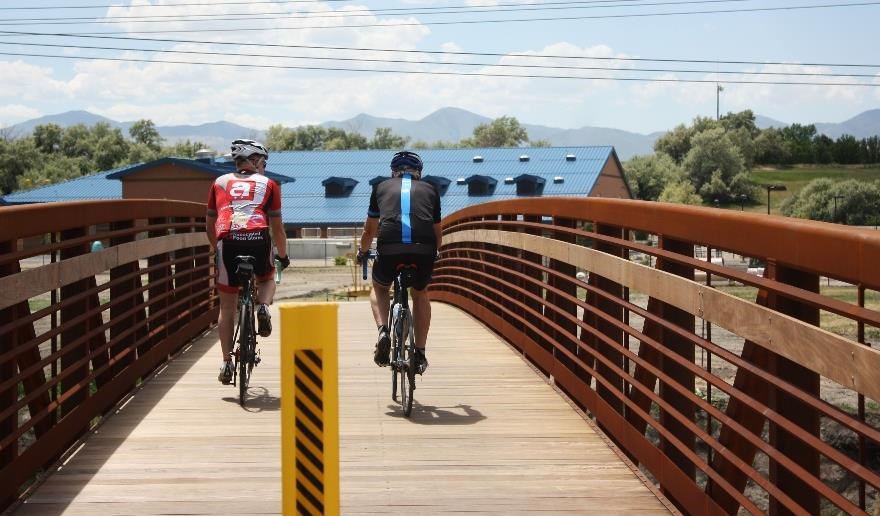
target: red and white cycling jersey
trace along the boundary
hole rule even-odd
[[[274,181],[263,175],[255,173],[251,174],[230,173],[217,178],[210,192],[208,202],[208,214],[216,213],[217,219],[215,226],[217,238],[222,241],[231,233],[240,234],[261,232],[269,227],[268,216],[280,216],[281,204],[281,195],[280,188]]]

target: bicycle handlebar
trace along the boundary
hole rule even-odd
[[[368,261],[371,259],[375,260],[376,255],[374,251],[370,250],[362,257],[361,263],[363,268],[362,279],[365,280],[367,279],[367,271]]]

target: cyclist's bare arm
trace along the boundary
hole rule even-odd
[[[364,230],[361,238],[360,247],[361,250],[366,250],[370,248],[378,230],[379,221],[379,217],[367,217],[364,224]]]
[[[206,233],[209,240],[210,245],[212,249],[216,249],[217,247],[216,229],[215,226],[217,219],[216,214],[211,214],[209,213],[206,217]]]
[[[442,227],[440,223],[434,223],[433,227],[436,243],[436,248],[438,252],[442,244]]]
[[[280,214],[276,216],[270,215],[269,219],[272,238],[275,243],[276,251],[281,258],[285,258],[287,255],[286,234],[285,233],[281,216]]]

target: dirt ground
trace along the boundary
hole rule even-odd
[[[303,260],[296,262],[289,268],[284,271],[281,283],[277,285],[275,298],[276,302],[286,300],[335,301],[348,299],[347,291],[363,291],[370,281],[364,282],[359,275],[362,273],[360,268],[355,268],[349,265],[343,266],[325,265],[324,260],[307,261]]]

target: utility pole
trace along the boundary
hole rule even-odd
[[[720,92],[724,91],[724,88],[720,84],[716,83],[716,120],[720,120]]]

